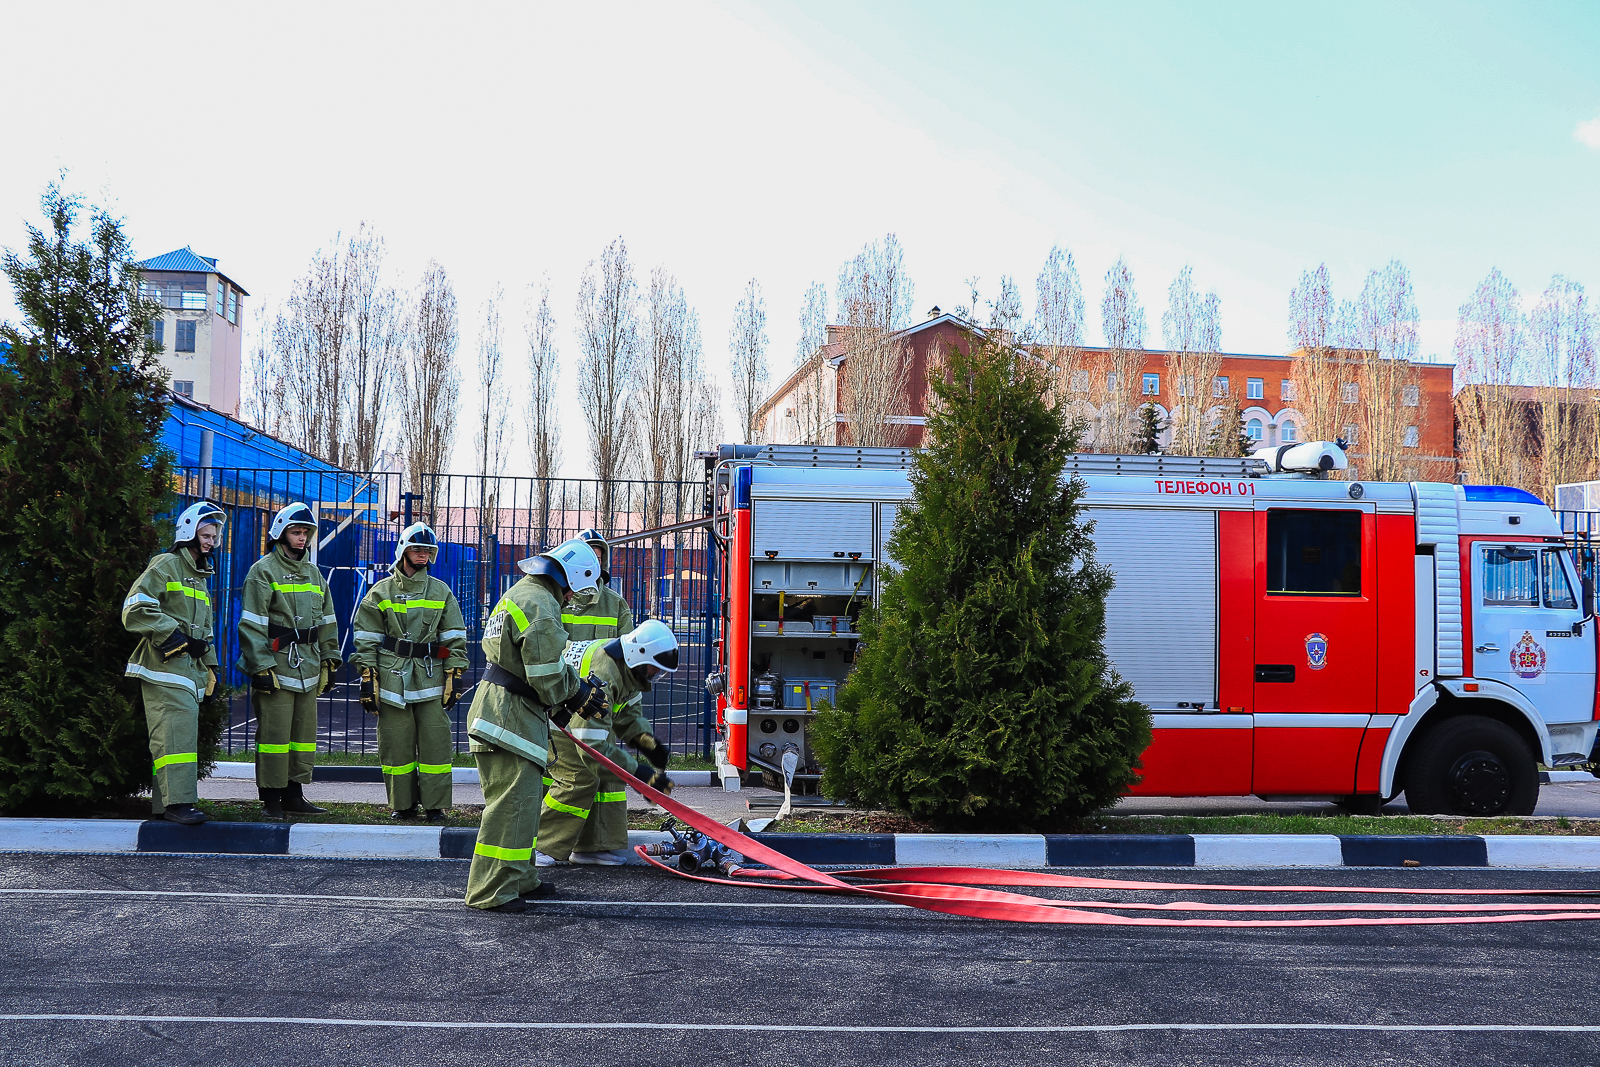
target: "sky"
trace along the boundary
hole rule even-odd
[[[0,10],[9,98],[0,115],[0,247],[21,248],[45,184],[64,170],[66,187],[122,216],[140,257],[190,245],[249,291],[250,323],[283,299],[312,256],[368,221],[386,238],[394,282],[412,287],[430,258],[448,269],[460,297],[463,377],[469,383],[482,301],[503,284],[514,396],[522,396],[522,304],[532,285],[548,280],[560,331],[565,410],[576,413],[574,305],[583,268],[621,235],[642,283],[657,265],[675,274],[701,318],[706,360],[724,380],[733,308],[750,277],[766,295],[773,382],[794,365],[801,297],[813,281],[834,289],[840,266],[868,242],[897,234],[920,308],[966,304],[975,277],[982,311],[1010,275],[1031,313],[1035,278],[1053,244],[1071,250],[1084,281],[1088,341],[1098,343],[1102,279],[1118,255],[1130,262],[1156,347],[1167,285],[1188,264],[1198,287],[1219,292],[1227,351],[1285,352],[1287,295],[1301,272],[1327,262],[1338,298],[1354,297],[1366,272],[1398,257],[1416,282],[1424,356],[1449,360],[1457,308],[1495,266],[1532,302],[1557,272],[1600,289],[1600,9],[1596,4],[973,3],[755,2],[212,5],[175,17],[146,7],[62,1]],[[577,416],[563,427],[564,474],[588,474],[586,434]],[[473,464],[463,431],[454,466]],[[520,447],[506,472],[528,472]],[[464,421],[479,398],[463,387]],[[16,316],[6,290],[0,317]]]

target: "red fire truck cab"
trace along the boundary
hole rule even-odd
[[[1404,790],[1412,811],[1479,815],[1531,813],[1538,796],[1540,763],[1552,768],[1589,762],[1597,736],[1595,603],[1548,506],[1512,487],[1331,480],[1346,460],[1335,445],[1312,443],[1240,459],[1087,455],[1075,456],[1070,473],[1084,482],[1098,560],[1117,578],[1107,603],[1105,651],[1153,714],[1154,740],[1142,757],[1137,795],[1325,798],[1370,811]],[[855,623],[894,563],[886,547],[898,507],[910,497],[910,450],[723,445],[711,476],[723,595],[718,660],[718,753],[724,776],[781,774],[784,753],[797,755],[801,780],[821,773],[807,740],[808,723],[847,679],[859,640]]]

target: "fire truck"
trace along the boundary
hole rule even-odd
[[[1559,769],[1591,761],[1598,724],[1594,590],[1550,509],[1532,494],[1510,487],[1352,481],[1338,445],[1316,442],[1265,450],[1241,459],[1084,454],[1073,457],[1067,474],[1082,481],[1098,561],[1116,576],[1106,607],[1105,653],[1152,713],[1153,741],[1143,754],[1134,795],[1324,799],[1370,813],[1402,792],[1415,812],[1475,815],[1532,813],[1540,785],[1539,764]],[[821,705],[835,701],[861,646],[858,620],[896,564],[887,548],[897,511],[912,497],[910,449],[726,445],[707,458],[709,503],[719,554],[722,619],[709,689],[716,691],[717,753],[726,787],[790,770],[802,784],[821,775],[807,732]]]

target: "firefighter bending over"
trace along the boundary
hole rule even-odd
[[[307,504],[295,502],[279,510],[269,528],[269,551],[247,572],[238,633],[241,653],[237,666],[251,678],[251,694],[257,721],[256,777],[265,820],[282,821],[289,814],[320,814],[326,811],[305,799],[302,788],[312,782],[317,728],[317,698],[330,689],[341,661],[334,605],[328,585],[306,549],[317,531],[316,519]]]
[[[217,659],[213,646],[213,612],[207,580],[215,573],[214,554],[226,518],[220,507],[205,499],[184,510],[178,518],[174,546],[153,559],[123,601],[122,620],[124,628],[141,639],[126,667],[126,676],[139,678],[153,762],[151,815],[184,825],[198,825],[210,818],[196,807],[199,700],[215,692]]]
[[[575,538],[517,564],[525,574],[499,601],[485,624],[482,645],[489,668],[475,695],[467,725],[486,803],[474,851],[465,902],[474,908],[519,913],[526,910],[525,900],[551,895],[555,886],[540,880],[533,859],[540,821],[544,769],[549,762],[550,724],[565,725],[574,711],[603,719],[608,707],[603,687],[580,679],[574,666],[561,657],[568,640],[561,622],[562,608],[577,594],[592,594],[601,568],[591,547]]]
[[[451,721],[448,712],[460,698],[461,674],[467,665],[465,620],[458,602],[446,583],[427,572],[439,554],[437,537],[425,523],[417,522],[402,531],[390,575],[376,583],[359,604],[352,626],[355,650],[351,660],[361,668],[360,700],[366,710],[378,715],[379,755],[390,805],[395,819],[414,819],[419,800],[429,822],[442,822],[453,798]]]

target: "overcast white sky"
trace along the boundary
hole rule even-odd
[[[794,360],[799,298],[867,242],[894,231],[904,244],[920,307],[964,303],[971,275],[991,298],[1003,273],[1017,277],[1031,312],[1034,278],[1053,242],[1073,251],[1084,279],[1090,339],[1097,339],[1101,279],[1118,253],[1131,261],[1156,345],[1167,283],[1188,262],[1198,285],[1221,293],[1226,349],[1282,352],[1287,293],[1300,271],[1327,260],[1340,296],[1353,296],[1365,272],[1398,255],[1413,271],[1424,324],[1423,352],[1448,358],[1457,307],[1492,265],[1534,297],[1557,271],[1600,287],[1600,18],[1592,5],[1346,5],[1285,11],[1286,5],[817,3],[225,5],[173,8],[61,1],[0,11],[9,99],[0,121],[0,245],[19,247],[45,182],[65,167],[70,187],[122,214],[141,257],[190,244],[250,291],[253,313],[277,303],[314,251],[369,220],[388,240],[395,279],[412,285],[431,256],[455,278],[462,311],[463,377],[470,382],[477,313],[495,282],[511,293],[508,340],[520,357],[522,292],[549,276],[572,412],[573,310],[580,271],[614,236],[625,236],[642,282],[656,264],[674,271],[701,317],[707,357],[723,376],[732,309],[747,278],[758,278],[768,298],[771,373],[780,379]],[[575,416],[563,435],[567,474],[589,472],[582,424]],[[470,464],[464,433],[456,468]],[[519,451],[507,473],[527,472]]]

